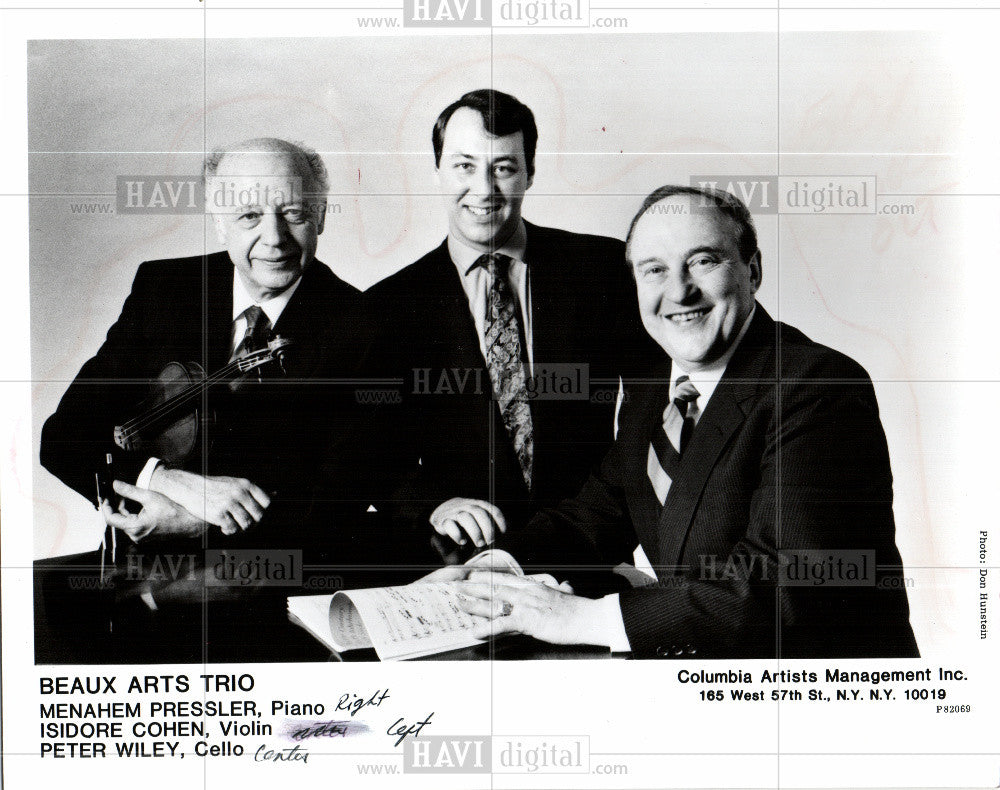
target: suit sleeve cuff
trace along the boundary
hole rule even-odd
[[[142,489],[148,489],[151,481],[152,476],[155,470],[160,463],[160,459],[151,456],[142,469],[135,483],[136,487]]]
[[[604,639],[603,643],[607,645],[612,652],[629,652],[631,648],[629,640],[625,630],[623,618],[619,600],[619,595],[615,593],[599,599],[598,620],[600,632]]]

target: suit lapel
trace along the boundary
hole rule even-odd
[[[628,468],[624,469],[623,479],[630,515],[640,542],[649,558],[655,562],[660,555],[660,534],[659,521],[661,508],[647,474],[647,464],[648,450],[653,432],[659,428],[669,395],[669,363],[666,363],[662,375],[652,375],[651,381],[627,384],[628,396],[631,402],[628,407],[637,416],[632,420],[620,420],[618,442],[629,448],[627,455]]]
[[[506,442],[503,425],[499,423],[499,412],[492,398],[492,384],[480,346],[480,340],[459,273],[449,254],[446,241],[424,258],[419,273],[419,293],[404,296],[415,336],[426,337],[427,343],[420,349],[415,366],[431,368],[433,377],[441,376],[450,386],[460,388],[454,397],[434,399],[444,411],[444,419],[458,418],[464,427],[462,435],[453,438],[474,455],[481,448],[489,446],[502,456]],[[427,421],[424,428],[433,431],[435,422]],[[498,468],[497,475],[502,478],[504,474]],[[441,436],[430,441],[440,443]],[[499,468],[506,468],[498,459]]]
[[[552,244],[546,230],[526,222],[526,236],[525,261],[528,266],[531,298],[532,338],[533,359],[545,363],[557,363],[570,362],[566,355],[573,349],[572,329],[576,324],[575,316],[566,315],[574,301],[566,298],[566,290],[574,286],[559,275],[568,269],[563,260],[564,252]]]
[[[231,349],[234,268],[226,252],[205,256],[203,273],[204,291],[198,294],[202,307],[202,319],[206,334],[204,340],[207,357],[205,366],[209,375],[222,367],[228,362]]]
[[[446,241],[429,257],[426,274],[426,293],[430,295],[430,304],[419,303],[417,307],[421,312],[420,322],[426,320],[425,316],[434,316],[441,324],[442,331],[439,336],[443,347],[435,349],[442,359],[464,370],[480,368],[485,369],[485,361],[480,350],[479,339],[470,311],[468,298],[460,280],[458,272],[450,257]]]
[[[329,289],[323,287],[324,283],[332,274],[327,267],[318,260],[314,260],[303,274],[301,282],[273,328],[274,334],[280,334],[295,345],[289,347],[288,358],[290,365],[289,373],[300,377],[307,375],[313,371],[321,357],[323,343],[331,341],[322,331],[325,323],[332,319],[330,312],[340,307],[324,297],[329,296]]]
[[[573,310],[580,300],[567,298],[567,291],[575,287],[574,283],[567,281],[567,272],[572,271],[572,262],[566,259],[567,252],[554,244],[549,230],[525,222],[526,232],[525,262],[528,266],[530,294],[532,333],[532,358],[536,365],[564,364],[578,361],[578,344],[573,334],[575,329],[593,319],[574,314]],[[540,398],[532,401],[531,408],[536,458],[548,448],[558,442],[560,437],[556,436],[549,440],[549,431],[558,430],[562,423],[565,404],[559,400]]]
[[[730,439],[743,423],[759,390],[774,381],[774,323],[759,304],[748,331],[729,364],[698,423],[680,460],[679,472],[673,481],[658,520],[659,562],[670,566],[678,563],[699,502],[708,479]],[[770,359],[772,370],[766,369]]]

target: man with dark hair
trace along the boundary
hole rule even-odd
[[[670,360],[660,379],[627,383],[617,440],[577,495],[539,514],[519,533],[501,542],[527,570],[548,570],[573,580],[576,569],[627,563],[639,546],[656,574],[644,585],[592,599],[505,574],[480,575],[465,583],[468,611],[479,620],[477,636],[519,631],[553,643],[603,645],[643,657],[682,658],[902,657],[919,655],[910,626],[900,556],[895,544],[889,457],[872,382],[857,362],[770,318],[755,298],[763,273],[750,212],[731,194],[683,187],[665,187],[650,195],[631,224],[627,245],[643,325]]]
[[[439,551],[459,545],[470,549],[488,544],[499,531],[519,526],[540,506],[551,505],[575,491],[613,439],[613,419],[619,379],[644,339],[624,265],[624,244],[615,239],[536,226],[521,219],[522,200],[533,181],[537,131],[531,110],[509,94],[485,89],[467,93],[440,113],[432,133],[437,181],[448,213],[448,236],[439,247],[367,292],[373,313],[390,317],[372,355],[382,376],[403,377],[403,405],[381,408],[389,441],[382,467],[398,485],[386,507],[393,514],[386,544],[412,537],[404,556],[438,558],[420,553],[434,533]],[[540,385],[564,374],[576,384],[575,392],[542,393]]]
[[[111,578],[118,602],[105,608],[80,606],[79,597],[51,585],[39,605],[48,604],[48,621],[77,630],[78,641],[39,642],[40,655],[73,661],[72,646],[85,649],[80,659],[92,658],[102,644],[115,660],[215,661],[240,617],[244,628],[252,622],[247,608],[225,609],[203,633],[202,603],[229,598],[234,588],[205,586],[205,549],[300,549],[307,557],[332,548],[333,536],[316,534],[304,519],[312,492],[310,484],[331,444],[350,422],[351,393],[330,383],[333,377],[355,374],[360,350],[353,336],[358,292],[315,258],[317,240],[324,227],[327,175],[321,159],[310,149],[276,138],[252,139],[211,154],[205,162],[206,204],[223,251],[192,257],[142,263],[120,316],[95,356],[86,362],[41,430],[41,462],[47,469],[92,503],[97,495],[95,473],[109,477],[99,505],[109,526],[104,550],[71,563]],[[249,353],[268,350],[278,337],[288,343],[274,361],[234,383],[224,382],[192,398],[201,435],[186,457],[161,435],[179,415],[160,421],[144,402],[161,371],[171,363],[195,363],[210,375],[250,360]],[[271,652],[265,640],[236,646],[229,659]],[[123,504],[116,508],[108,501],[117,495]]]
[[[489,89],[480,89],[466,94],[443,110],[436,121],[432,133],[432,142],[435,158],[435,167],[440,168],[444,145],[445,130],[453,114],[458,110],[464,108],[473,110],[479,114],[485,131],[493,137],[504,137],[522,132],[523,149],[525,160],[525,169],[529,178],[533,178],[535,170],[534,160],[538,134],[533,114],[528,107],[509,94]]]

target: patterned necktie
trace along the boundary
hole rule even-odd
[[[532,422],[525,381],[525,371],[521,356],[521,339],[519,313],[508,278],[510,257],[494,253],[481,256],[475,263],[484,267],[489,275],[485,329],[485,341],[486,361],[494,392],[507,433],[517,456],[524,481],[530,491],[532,484],[533,456],[533,435]]]
[[[246,320],[247,324],[243,338],[234,350],[230,358],[230,363],[252,352],[262,348],[266,345],[271,327],[271,323],[269,319],[260,307],[256,305],[251,305],[239,315]]]
[[[647,471],[651,483],[661,506],[665,503],[672,480],[676,475],[680,459],[680,455],[694,427],[696,402],[700,394],[686,375],[678,378],[675,385],[673,399],[664,411],[662,428],[655,430],[648,452]]]

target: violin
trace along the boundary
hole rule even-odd
[[[136,417],[114,428],[114,441],[117,446],[128,452],[139,452],[162,460],[172,466],[181,466],[193,453],[213,416],[206,408],[205,394],[212,388],[226,386],[234,392],[243,387],[250,372],[256,371],[258,380],[265,365],[275,363],[284,371],[284,353],[291,342],[277,335],[263,348],[252,351],[232,361],[211,375],[206,375],[202,366],[196,363],[169,362],[151,383],[150,394]],[[195,584],[185,579],[154,584],[152,578],[139,584],[128,581],[121,583],[117,597],[128,597],[151,591],[155,585],[159,591],[172,586],[172,599],[196,602],[204,599],[206,589],[203,578]],[[113,492],[112,453],[106,453],[106,466],[95,473],[99,508],[102,500],[120,504],[122,499]],[[120,567],[115,555],[116,539],[115,530],[108,524],[102,546],[102,579],[105,563],[111,568]],[[143,556],[143,550],[133,544],[125,550],[131,555]],[[214,598],[227,598],[232,592],[213,590]]]
[[[285,350],[292,342],[277,335],[263,348],[253,351],[232,361],[212,375],[206,375],[202,366],[194,362],[172,362],[167,364],[152,383],[150,396],[143,404],[144,408],[136,417],[114,428],[114,442],[121,449],[161,459],[170,465],[180,466],[188,459],[197,446],[203,427],[213,419],[211,412],[205,409],[204,396],[209,389],[225,385],[235,392],[242,387],[249,372],[256,371],[259,379],[264,365],[276,362],[283,371]]]

